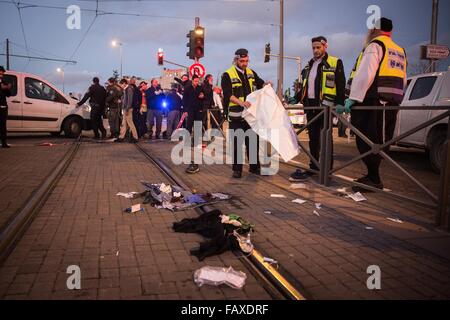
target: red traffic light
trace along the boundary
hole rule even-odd
[[[162,66],[164,63],[164,53],[162,52],[158,52],[157,57],[158,61],[158,65]]]

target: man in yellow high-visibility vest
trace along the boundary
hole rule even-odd
[[[393,27],[392,21],[386,18],[381,18],[373,29],[369,30],[366,46],[360,54],[348,81],[347,90],[348,98],[345,102],[345,106],[338,106],[337,111],[341,113],[351,111],[351,123],[375,144],[380,144],[391,139],[393,135],[398,111],[391,111],[387,110],[383,113],[383,106],[398,106],[402,101],[406,86],[407,68],[407,57],[404,49],[398,45],[391,39]],[[367,168],[367,174],[355,181],[380,189],[384,189],[379,173],[381,158],[380,154],[370,154],[362,159]],[[371,150],[370,146],[357,136],[356,143],[361,155]],[[351,110],[352,106],[380,106],[380,110]],[[354,187],[354,191],[362,191],[361,188]],[[385,123],[383,128],[383,118]]]

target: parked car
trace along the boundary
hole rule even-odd
[[[7,130],[10,132],[48,132],[55,136],[63,132],[67,137],[74,138],[78,137],[82,130],[91,130],[90,115],[90,106],[86,104],[78,108],[76,106],[77,100],[63,93],[48,81],[36,75],[27,73],[8,71],[4,76],[6,81],[12,84],[12,95],[8,99],[8,103],[9,109],[8,113]]]
[[[401,106],[422,107],[448,107],[450,110],[450,71],[440,72],[417,75],[408,79],[408,86]],[[436,173],[440,172],[446,146],[448,127],[448,117],[425,128],[405,138],[396,144],[404,147],[413,147],[425,149],[429,154],[429,158],[432,168]],[[400,110],[398,116],[395,134],[398,136],[441,114],[447,110]]]
[[[303,109],[298,109],[294,110],[288,110],[288,115],[292,123],[294,128],[300,128],[306,125],[306,117],[305,113]],[[303,108],[303,104],[292,104],[294,105],[289,105],[289,107],[302,108]]]

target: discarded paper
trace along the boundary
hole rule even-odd
[[[195,271],[194,276],[194,282],[200,287],[206,285],[218,286],[222,284],[225,284],[235,289],[241,289],[244,287],[247,276],[244,272],[236,271],[231,267],[227,268],[205,266]]]
[[[303,204],[307,202],[308,201],[300,199],[296,199],[291,201],[294,203]]]
[[[302,183],[297,183],[299,184],[292,184],[290,185],[290,189],[306,189],[306,184]]]
[[[358,192],[356,193],[347,195],[347,198],[351,198],[352,199],[356,202],[368,201],[367,200],[360,192]]]
[[[286,196],[281,194],[271,194],[271,197],[274,198],[286,198]]]
[[[120,196],[127,198],[128,199],[132,199],[136,198],[139,194],[139,192],[130,192],[126,193],[120,192],[115,195]]]
[[[312,212],[319,217],[320,217],[319,213],[315,210]]]
[[[322,204],[320,203],[315,203],[315,205],[316,209],[320,210],[322,207],[321,208]]]
[[[386,218],[389,220],[396,223],[400,223],[400,224],[404,222],[399,219],[390,218]]]
[[[126,209],[125,212],[128,213],[133,213],[141,211],[143,211],[143,207],[142,209],[141,204],[136,204],[131,207]]]

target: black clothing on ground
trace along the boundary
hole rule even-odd
[[[219,210],[215,210],[201,215],[200,217],[192,219],[183,219],[182,221],[173,223],[173,229],[175,232],[192,233],[197,233],[205,237],[211,239],[200,244],[199,248],[193,249],[189,252],[193,255],[197,257],[199,261],[203,261],[207,257],[220,254],[229,250],[239,250],[240,248],[239,244],[236,238],[233,234],[233,230],[232,226],[226,226],[221,223],[221,213]]]

